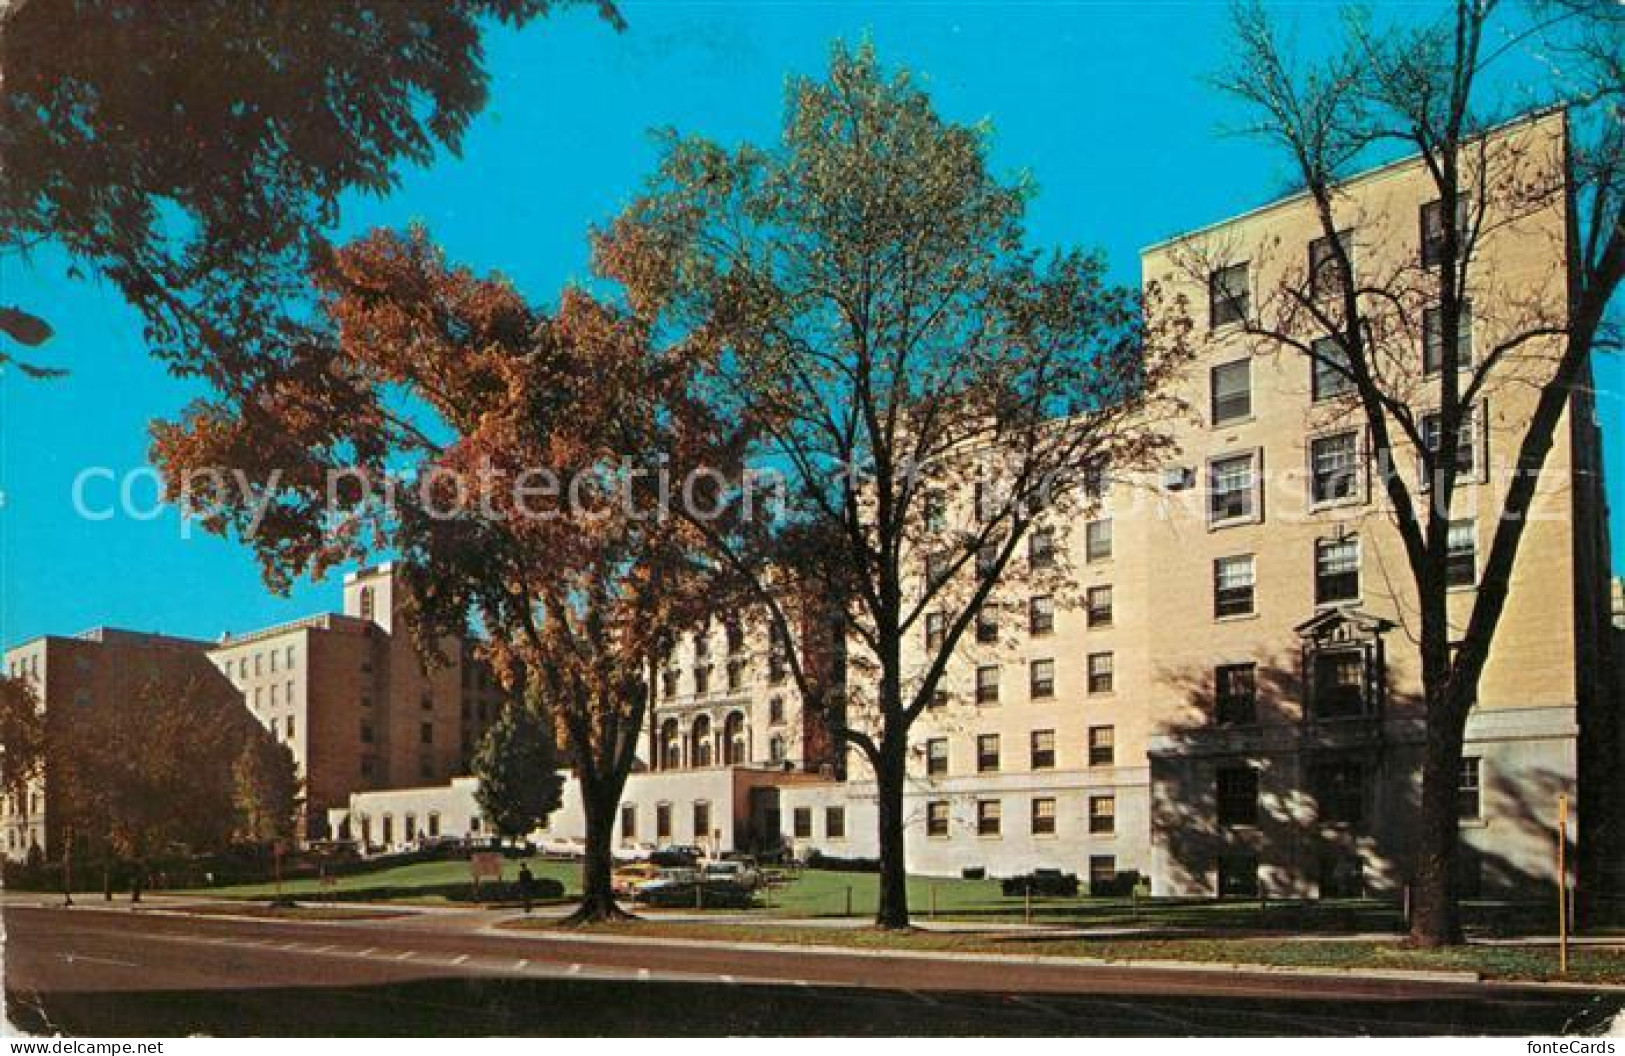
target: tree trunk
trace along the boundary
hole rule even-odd
[[[131,895],[130,900],[132,904],[140,902],[143,888],[144,876],[144,864],[138,859],[132,864],[131,879]]]
[[[906,758],[902,752],[893,749],[891,742],[899,738],[888,737],[886,743],[881,746],[880,761],[876,768],[879,824],[879,897],[875,925],[884,929],[905,929],[910,927],[903,818]]]
[[[585,850],[582,869],[582,900],[577,909],[564,921],[567,925],[634,918],[617,904],[612,888],[613,857],[612,850],[613,831],[624,779],[588,781],[583,775],[581,788],[586,824]]]
[[[1458,791],[1462,756],[1461,730],[1446,729],[1447,723],[1429,719],[1423,764],[1420,821],[1412,898],[1411,941],[1417,946],[1431,948],[1462,942],[1462,936],[1455,888],[1459,853],[1459,814]]]

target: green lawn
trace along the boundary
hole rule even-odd
[[[326,900],[434,903],[465,902],[472,900],[470,865],[465,861],[435,861],[383,868],[375,871],[337,877],[333,888],[323,887],[314,879],[292,880],[284,883],[282,890],[286,896],[316,901]],[[576,863],[538,859],[530,859],[532,871],[538,879],[552,877],[563,885],[567,896],[580,892],[580,866]],[[273,883],[214,888],[191,892],[229,898],[262,899],[273,897],[277,889]],[[504,865],[504,880],[512,881],[517,874],[518,861],[510,861]]]

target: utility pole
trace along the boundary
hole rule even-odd
[[[1569,803],[1568,795],[1559,795],[1558,802],[1557,869],[1559,910],[1559,974],[1566,974],[1568,970],[1569,932],[1568,880],[1566,862],[1566,851]]]

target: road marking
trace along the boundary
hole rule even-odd
[[[583,966],[579,963],[570,964],[567,974],[572,976],[580,974]]]
[[[719,978],[721,982],[731,985],[736,983],[736,980],[734,976],[726,974],[721,974]]]
[[[927,1005],[935,1006],[939,1006],[941,1002],[927,995],[915,990],[906,990],[905,993]]]
[[[514,966],[516,970],[523,970],[528,967],[529,963],[530,963],[528,959],[519,959]]]
[[[795,986],[805,988],[810,986],[807,980],[801,979],[797,979],[793,981]]]
[[[398,961],[405,961],[409,959],[413,956],[415,951],[408,950],[398,955],[395,959]]]
[[[334,949],[334,945],[324,945],[313,950],[312,952],[316,954],[324,954]]]
[[[372,955],[375,951],[376,948],[368,948],[358,952],[357,956],[362,957],[366,957]]]
[[[281,949],[290,951],[294,950],[298,950],[302,948],[302,944],[295,942],[287,942],[282,945]]]
[[[126,967],[139,967],[134,962],[69,953],[59,955],[60,959],[67,963],[81,962]]]
[[[469,955],[463,954],[464,955],[459,955],[450,962],[453,966],[465,964],[469,959]]]
[[[651,977],[651,973],[649,969],[645,968],[639,968],[637,974],[638,980],[641,982],[648,982]]]

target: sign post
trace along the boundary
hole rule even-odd
[[[480,883],[482,879],[491,879],[501,883],[503,856],[498,852],[475,852],[470,859],[474,896],[477,901],[479,897]]]
[[[1559,907],[1559,974],[1566,974],[1568,970],[1569,936],[1568,880],[1566,864],[1566,854],[1569,802],[1567,795],[1560,795],[1558,801],[1557,873]]]

